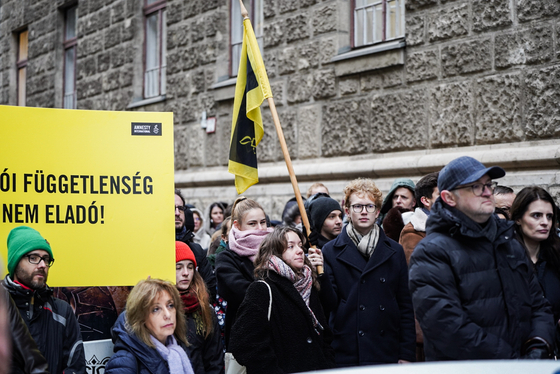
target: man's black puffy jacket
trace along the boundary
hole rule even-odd
[[[438,199],[434,205],[427,223],[427,237],[418,244],[411,257],[409,279],[415,313],[424,334],[426,360],[514,359],[522,357],[525,343],[534,338],[544,339],[548,344],[553,344],[554,326],[550,307],[542,292],[521,245],[513,237],[513,223],[492,216],[485,226],[480,226],[459,211],[448,206]]]
[[[86,369],[84,349],[78,322],[70,305],[64,301],[53,297],[51,289],[47,286],[39,290],[31,290],[13,281],[7,275],[2,284],[8,290],[39,349],[48,362],[48,367],[51,374],[86,374]]]

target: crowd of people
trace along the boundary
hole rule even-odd
[[[224,374],[226,362],[245,366],[247,373],[288,373],[378,364],[403,364],[418,361],[497,359],[551,359],[557,357],[560,340],[560,261],[559,210],[549,192],[538,186],[526,187],[517,192],[494,181],[505,176],[505,170],[498,166],[488,167],[466,155],[451,161],[442,170],[423,176],[416,184],[410,179],[396,179],[385,198],[372,179],[358,178],[344,187],[342,203],[331,198],[325,185],[317,183],[309,189],[304,206],[312,228],[309,233],[302,227],[301,212],[293,201],[288,202],[281,221],[271,220],[257,201],[241,196],[230,205],[222,201],[210,205],[204,213],[187,203],[179,190],[175,190],[176,276],[174,282],[148,278],[140,281],[131,291],[124,310],[113,327],[114,353],[105,367],[106,374],[165,373]],[[55,257],[48,241],[32,227],[15,227],[7,237],[8,271],[0,290],[0,343],[0,358],[11,358],[11,369],[0,373],[86,373],[84,350],[76,318],[69,304],[53,297],[46,281]]]

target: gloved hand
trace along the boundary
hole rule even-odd
[[[309,237],[310,244],[314,246],[317,246],[319,237],[319,233],[316,231],[312,229],[310,234]]]
[[[547,349],[537,348],[536,348],[529,351],[523,356],[522,355],[521,359],[530,359],[534,360],[541,359],[548,359],[551,357],[550,356]]]
[[[549,344],[543,339],[539,337],[534,337],[525,342],[524,346],[522,350],[522,354],[521,359],[551,359],[551,352]]]

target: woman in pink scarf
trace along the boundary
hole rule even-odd
[[[225,331],[226,351],[228,347],[230,329],[234,324],[238,308],[245,296],[245,292],[254,279],[254,266],[253,262],[257,255],[261,242],[272,229],[268,229],[265,211],[256,201],[240,196],[233,204],[231,217],[232,225],[229,235],[228,242],[229,248],[219,254],[216,258],[216,266],[215,270],[218,288],[218,293],[227,303],[227,310],[225,320]]]
[[[277,227],[262,243],[255,263],[255,276],[259,279],[248,288],[245,298],[238,311],[236,322],[231,331],[230,348],[239,364],[246,366],[248,374],[289,373],[327,369],[334,366],[333,354],[330,345],[332,338],[319,298],[317,284],[312,266],[304,253],[303,247],[304,237],[298,230],[288,227]]]

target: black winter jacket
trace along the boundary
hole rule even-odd
[[[7,289],[18,308],[20,313],[39,349],[48,362],[48,369],[51,374],[73,374],[86,374],[86,369],[84,349],[78,322],[71,307],[67,302],[53,297],[51,289],[47,286],[39,290],[28,289],[13,281],[7,275],[3,282],[3,286]]]
[[[326,308],[331,312],[329,323],[334,335],[333,346],[337,365],[341,367],[391,363],[396,363],[400,360],[415,361],[415,325],[411,298],[408,287],[408,268],[402,246],[390,239],[380,229],[378,243],[368,261],[359,251],[348,235],[345,226],[338,237],[324,246],[323,251],[326,277],[321,278],[321,296]]]
[[[176,240],[181,241],[188,245],[192,251],[195,256],[197,264],[198,271],[202,277],[205,282],[207,287],[212,301],[216,298],[216,287],[217,285],[215,276],[211,265],[206,256],[206,253],[199,244],[193,242],[193,235],[191,231],[183,227],[183,230],[177,233],[176,234]]]
[[[238,311],[237,319],[231,331],[230,344],[230,349],[237,361],[241,364],[246,366],[248,374],[271,374],[290,373],[326,369],[334,366],[332,351],[329,345],[332,336],[327,326],[316,288],[312,288],[310,299],[310,306],[321,325],[326,327],[315,330],[311,315],[300,294],[289,280],[271,271],[269,275],[263,280],[271,286],[272,298],[272,304],[270,322],[268,318],[269,303],[270,299],[268,287],[261,282],[254,282],[248,289],[245,298]]]
[[[246,292],[249,286],[254,280],[254,263],[247,257],[242,257],[228,248],[216,256],[216,275],[218,287],[218,293],[227,303],[227,307],[225,321],[225,335],[226,347],[229,352],[229,338],[231,328],[235,322],[237,311],[243,300]]]
[[[11,373],[14,374],[24,373],[29,374],[48,374],[48,365],[46,360],[39,350],[19,312],[18,308],[4,287],[0,287],[0,296],[2,299],[0,305],[6,307],[8,316],[11,335],[12,349],[12,362]]]
[[[114,353],[105,366],[105,374],[169,374],[169,369],[167,361],[163,359],[156,349],[148,346],[134,335],[128,333],[125,327],[126,315],[126,310],[118,318],[112,330],[114,347],[113,349]],[[182,344],[178,342],[183,348]]]
[[[197,323],[195,313],[185,313],[187,320],[187,339],[190,344],[188,348],[190,360],[195,374],[224,374],[224,355],[221,332],[215,312],[212,309],[213,331],[206,339],[201,332],[197,331]]]
[[[424,334],[424,346],[427,360],[515,359],[523,355],[522,348],[526,341],[534,337],[540,337],[552,345],[554,328],[550,307],[543,294],[531,268],[524,250],[518,241],[513,238],[513,223],[492,216],[485,227],[480,226],[459,211],[448,206],[438,199],[433,206],[427,224],[427,236],[415,248],[410,260],[410,284],[416,316]]]

